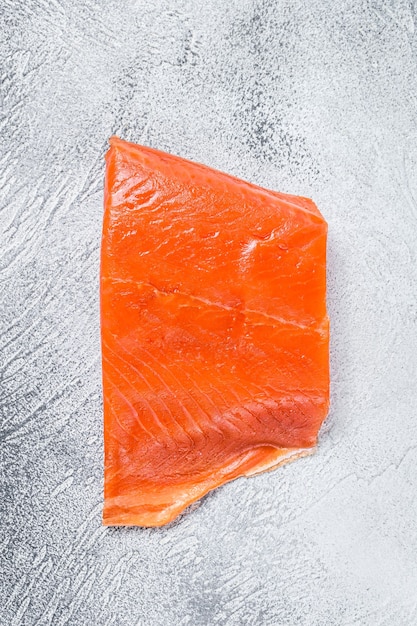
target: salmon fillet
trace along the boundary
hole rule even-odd
[[[266,190],[196,163],[112,137],[106,158],[105,203],[101,259],[101,322],[104,404],[105,484],[103,523],[109,525],[159,526],[167,523],[209,491],[233,479],[262,472],[313,450],[329,404],[329,327],[326,309],[326,222],[311,200]]]

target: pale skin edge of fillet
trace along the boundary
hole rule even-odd
[[[316,449],[316,445],[310,448],[290,449],[276,449],[276,455],[267,462],[258,462],[252,467],[239,473],[239,461],[249,453],[247,452],[242,455],[230,465],[235,466],[235,471],[231,470],[221,476],[215,476],[199,485],[195,485],[191,494],[189,488],[181,489],[187,493],[180,496],[181,488],[180,486],[178,496],[173,504],[169,505],[157,512],[149,511],[119,513],[113,516],[106,514],[106,502],[104,506],[102,525],[107,526],[123,526],[156,527],[164,526],[174,521],[191,505],[199,500],[208,493],[227,483],[242,477],[251,477],[262,473],[269,472],[285,464],[303,457],[312,455]],[[127,497],[131,502],[133,498],[131,494]]]

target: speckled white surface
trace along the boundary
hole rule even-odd
[[[0,9],[1,108],[0,192],[1,472],[1,625],[221,626],[414,626],[417,622],[417,79],[417,5],[411,0],[311,0],[204,0],[150,1],[84,0],[3,0]],[[318,454],[259,477],[229,484],[204,499],[199,507],[169,528],[154,530],[104,528],[100,526],[102,494],[102,418],[99,339],[98,270],[102,212],[103,156],[111,133],[203,162],[270,188],[313,197],[329,222],[329,307],[332,323],[332,410],[322,432]]]

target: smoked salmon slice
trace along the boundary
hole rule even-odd
[[[105,203],[101,259],[101,322],[104,400],[105,482],[103,521],[105,525],[159,526],[167,523],[209,491],[237,477],[254,475],[313,450],[329,404],[329,327],[326,309],[326,222],[311,200],[266,190],[196,163],[112,137],[106,158]]]

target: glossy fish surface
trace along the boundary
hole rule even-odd
[[[326,222],[311,200],[269,191],[196,163],[112,137],[106,159],[105,202],[101,260],[101,320],[104,398],[105,490],[103,524],[110,525],[160,526],[174,520],[186,507],[209,491],[237,477],[255,474],[312,451],[329,404],[329,325],[326,310]]]

